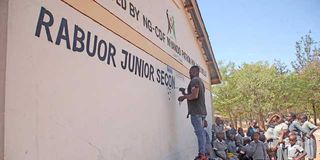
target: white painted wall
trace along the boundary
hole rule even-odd
[[[187,110],[186,101],[180,107],[177,100],[179,94],[177,89],[172,90],[158,83],[137,76],[126,70],[121,69],[120,63],[123,59],[122,48],[143,59],[158,69],[167,71],[167,65],[157,60],[120,37],[104,28],[61,1],[45,1],[35,0],[31,1],[9,0],[9,7],[6,76],[5,109],[5,160],[68,160],[73,159],[82,160],[95,159],[99,160],[122,159],[136,159],[181,160],[193,158],[197,152],[197,144],[195,135],[189,119],[186,119]],[[115,57],[117,68],[100,61],[96,56],[90,57],[85,53],[74,52],[67,49],[64,40],[59,46],[48,41],[44,29],[39,37],[35,36],[36,27],[41,7],[47,8],[54,16],[54,23],[51,29],[52,36],[55,41],[62,16],[67,19],[70,37],[72,37],[75,23],[85,31],[90,31],[102,39],[115,45],[117,52]],[[176,87],[186,87],[189,82],[188,78],[173,70]],[[206,94],[208,114],[208,121],[211,122],[211,95],[207,89]],[[195,59],[199,59],[199,54],[193,54]],[[192,50],[197,50],[196,46],[192,46]]]
[[[0,159],[5,156],[4,155],[4,124],[5,115],[4,117],[5,111],[5,88],[6,80],[5,82],[6,67],[6,63],[7,35],[7,28],[8,8],[8,0],[3,0],[1,1],[0,2],[0,49]]]
[[[153,28],[157,27],[168,37],[173,41],[179,46],[181,50],[184,50],[187,54],[191,56],[194,61],[208,73],[207,69],[198,44],[197,38],[195,37],[194,28],[190,24],[190,20],[186,12],[182,3],[180,0],[162,0],[154,1],[132,0],[96,0],[96,1],[130,26],[146,37],[158,46],[189,68],[189,67],[193,66],[185,61],[181,55],[180,56],[175,52],[167,45],[167,41],[161,41],[156,35],[155,31],[150,32],[143,24],[143,15],[149,19],[152,23]],[[166,13],[167,9],[169,17],[174,17],[174,25],[176,38],[173,37],[173,34],[168,34],[168,22]],[[131,16],[130,11],[130,6],[134,6],[133,13],[139,12],[138,16]],[[119,4],[119,3],[127,1],[126,9],[124,9]],[[200,75],[206,82],[210,82],[208,74],[207,76]],[[176,4],[173,2],[176,1]]]

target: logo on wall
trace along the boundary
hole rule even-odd
[[[170,16],[168,12],[169,12],[167,8],[166,12],[168,25],[167,35],[173,36],[176,41],[175,25],[175,21],[173,16]]]

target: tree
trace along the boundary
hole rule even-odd
[[[263,128],[264,128],[264,122],[268,113],[274,110],[277,106],[274,105],[275,99],[275,92],[274,88],[277,88],[280,79],[279,79],[276,68],[272,66],[265,62],[259,62],[252,64],[244,64],[241,70],[233,76],[237,77],[238,88],[243,98],[243,104],[246,104],[246,106],[250,112],[257,116]]]
[[[214,105],[221,114],[228,116],[233,121],[244,116],[249,117],[254,116],[254,118],[258,118],[263,128],[264,124],[265,118],[269,112],[273,111],[277,106],[274,105],[276,97],[275,98],[274,88],[277,88],[279,81],[280,83],[279,75],[275,67],[263,62],[259,62],[252,64],[245,64],[237,69],[235,69],[234,65],[226,65],[230,67],[220,67],[225,78],[221,85],[214,87]],[[229,70],[233,72],[225,72]],[[224,74],[226,73],[232,73],[230,74]]]
[[[315,60],[308,64],[307,64],[301,72],[299,76],[299,78],[303,81],[304,85],[304,87],[302,90],[303,97],[302,99],[305,104],[303,104],[310,107],[312,111],[314,116],[314,123],[317,124],[317,113],[319,113],[320,109],[316,106],[320,106],[320,60]]]
[[[215,99],[214,102],[215,109],[220,112],[223,116],[228,117],[236,126],[236,118],[237,112],[236,108],[237,104],[240,100],[241,96],[235,88],[235,84],[236,85],[232,79],[232,75],[236,72],[235,65],[234,63],[229,63],[225,65],[221,62],[219,62],[220,69],[222,77],[223,80],[221,84],[214,87],[213,88],[213,94],[214,92],[213,98]]]
[[[302,37],[301,38],[300,40],[296,42],[296,60],[291,62],[292,67],[298,72],[302,70],[307,64],[317,59],[318,61],[320,58],[320,52],[319,47],[316,41],[315,42],[311,36],[311,31],[309,31],[309,33]]]
[[[311,35],[310,31],[307,35],[303,36],[300,40],[296,42],[296,60],[291,63],[297,74],[298,78],[303,82],[299,83],[302,84],[300,95],[301,93],[304,97],[300,97],[300,102],[303,102],[302,106],[312,106],[307,108],[311,108],[314,116],[314,122],[316,125],[317,115],[317,109],[316,109],[319,104],[319,97],[318,93],[320,92],[319,80],[320,64],[319,66],[320,60],[320,51],[319,42],[314,41]]]
[[[274,62],[273,66],[274,64],[274,66],[277,70],[279,74],[288,74],[289,72],[289,68],[288,70],[287,65],[279,60],[275,59]]]
[[[315,122],[316,124],[317,114],[320,110],[320,55],[319,42],[314,41],[311,36],[311,31],[309,33],[296,42],[296,60],[291,63],[295,71],[294,72],[290,72],[285,64],[277,60],[276,59],[272,66],[265,62],[259,62],[251,64],[243,64],[242,66],[236,67],[234,63],[229,63],[226,65],[220,62],[220,69],[223,80],[221,84],[213,87],[213,91],[214,105],[219,112],[224,116],[228,117],[236,125],[237,119],[248,118],[257,118],[264,128],[264,121],[270,112],[283,112],[289,109],[295,111],[301,111],[309,113],[313,113]]]

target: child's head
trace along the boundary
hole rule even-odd
[[[243,141],[244,145],[249,144],[251,141],[249,137],[244,137]]]
[[[234,141],[235,141],[235,135],[234,134],[230,134],[228,137],[229,140]]]
[[[242,136],[244,136],[244,133],[243,128],[239,127],[241,128],[238,128],[238,133]]]
[[[289,139],[289,143],[292,145],[296,144],[297,140],[297,138],[295,134],[290,134]]]
[[[258,132],[254,132],[252,137],[253,141],[257,141],[256,142],[258,141],[260,137],[260,133]]]
[[[222,140],[224,137],[224,133],[222,132],[218,132],[217,134],[217,138],[220,140]]]
[[[296,118],[296,114],[292,112],[289,112],[287,116],[287,120],[290,122],[294,121]]]
[[[217,125],[218,124],[222,124],[223,122],[220,117],[216,117],[215,121]]]
[[[253,121],[249,124],[253,127],[256,127],[257,125],[257,121],[255,120],[251,120]]]
[[[292,135],[296,135],[296,132],[294,131],[292,131],[288,133],[288,137],[290,137]]]
[[[259,140],[263,142],[266,142],[266,136],[264,134],[260,134]]]
[[[303,123],[308,120],[308,119],[307,115],[303,114],[301,114],[299,118],[299,120]]]
[[[277,124],[280,118],[279,116],[273,116],[269,122],[270,125],[273,125]]]

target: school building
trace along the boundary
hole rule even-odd
[[[117,159],[134,160],[181,160],[192,159],[197,153],[197,142],[190,120],[186,118],[187,110],[186,100],[180,104],[177,99],[181,94],[177,89],[181,87],[186,88],[190,80],[188,70],[193,65],[198,65],[206,88],[207,120],[212,121],[211,85],[220,83],[219,71],[209,39],[196,0],[157,0],[151,1],[131,0],[0,0],[0,7],[0,160],[113,160]]]

